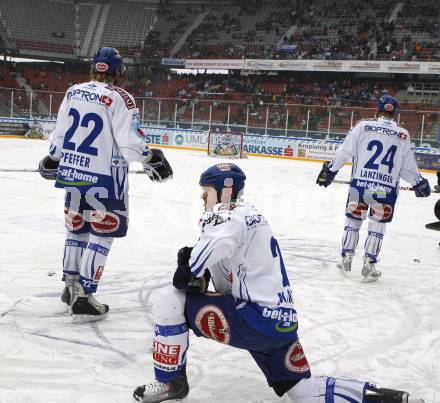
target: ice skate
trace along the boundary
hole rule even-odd
[[[371,385],[366,388],[365,394],[365,401],[373,403],[425,403],[423,399],[410,399],[407,392],[390,389],[382,388],[379,389]]]
[[[73,289],[75,282],[79,282],[79,275],[72,275],[66,274],[64,282],[65,282],[65,286],[61,296],[61,301],[69,306],[70,306],[72,301]]]
[[[370,258],[366,256],[365,258],[364,256],[364,262],[361,274],[363,278],[362,277],[362,282],[365,282],[364,283],[377,281],[380,276],[381,276],[381,272],[377,270],[375,266],[376,265],[375,263],[370,261]]]
[[[337,266],[340,270],[343,275],[346,272],[350,272],[354,255],[355,254],[350,254],[348,253],[343,256],[342,255],[341,262],[337,264]]]
[[[185,373],[168,383],[163,383],[156,381],[150,383],[150,384],[139,386],[133,391],[133,402],[138,402],[147,403],[167,401],[180,401],[188,395],[189,391],[189,387],[186,375]]]
[[[106,318],[108,314],[109,309],[108,305],[99,303],[94,297],[93,294],[86,294],[81,284],[76,281],[74,288],[74,294],[71,307],[71,313],[73,317],[74,322],[86,322],[97,321]]]

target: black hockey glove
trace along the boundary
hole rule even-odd
[[[143,166],[146,173],[150,179],[155,182],[162,182],[168,179],[172,179],[173,171],[169,163],[160,149],[150,149],[153,155],[149,162],[144,164]]]
[[[414,186],[414,189],[416,197],[426,197],[430,196],[431,190],[429,183],[425,178],[422,178],[421,182]]]
[[[182,247],[178,252],[177,257],[177,265],[179,266],[188,265],[192,250],[193,250],[193,247],[184,246],[186,247]]]
[[[190,268],[188,264],[193,247],[184,247],[179,250],[177,259],[178,261],[178,266],[174,274],[173,279],[173,285],[178,289],[183,291],[197,293],[201,293],[206,292],[208,287],[211,276],[209,270],[205,270],[204,276],[198,278],[194,277],[191,272]]]
[[[338,171],[334,172],[330,171],[329,167],[330,163],[330,161],[325,161],[321,170],[317,178],[316,182],[319,186],[323,186],[326,187],[330,185],[334,179]]]
[[[49,155],[47,156],[46,156],[40,161],[38,169],[39,172],[42,177],[48,180],[56,180],[58,171],[59,161],[57,161],[53,160]]]

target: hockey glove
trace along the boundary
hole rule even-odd
[[[416,197],[426,197],[430,196],[431,190],[429,183],[425,178],[422,178],[421,182],[414,186],[414,189]]]
[[[56,180],[58,171],[59,161],[54,160],[48,155],[41,160],[39,164],[38,170],[41,176],[46,179],[49,180]]]
[[[162,182],[168,179],[172,179],[173,171],[170,165],[165,157],[163,153],[160,149],[150,149],[152,153],[152,156],[149,162],[143,164],[143,168],[150,179],[155,182]]]
[[[184,246],[186,247],[182,247],[178,252],[177,257],[177,265],[179,266],[188,265],[191,254],[193,248],[192,247]]]
[[[207,269],[202,277],[195,278],[192,274],[189,265],[180,265],[176,270],[173,277],[173,285],[178,289],[186,292],[197,293],[203,293],[207,290],[211,276],[209,270]]]
[[[316,182],[319,186],[323,186],[326,187],[330,185],[334,179],[338,171],[334,172],[330,171],[329,166],[331,162],[329,161],[325,161],[316,181]]]

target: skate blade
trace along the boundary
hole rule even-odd
[[[186,397],[175,399],[168,399],[166,398],[158,401],[158,402],[162,402],[166,400],[168,402],[181,402],[186,401],[187,396],[184,396]],[[140,403],[144,402],[144,400],[139,400],[132,398],[132,403]],[[414,403],[419,403],[419,401],[415,401]],[[420,403],[424,403],[423,401]]]
[[[71,314],[72,318],[72,323],[77,323],[75,324],[81,323],[85,323],[99,321],[104,319],[108,316],[108,312],[102,315],[98,315],[78,314]]]
[[[369,283],[374,282],[378,280],[380,276],[378,277],[363,277],[361,280],[362,283]]]
[[[345,277],[347,277],[347,274],[351,272],[351,268],[350,270],[345,270],[342,264],[341,263],[337,263],[336,266],[339,270],[341,274]]]

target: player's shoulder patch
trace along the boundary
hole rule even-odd
[[[124,102],[128,110],[129,109],[134,109],[136,106],[134,100],[130,94],[123,89],[119,87],[109,84],[104,88],[114,91],[120,95]]]
[[[202,217],[202,226],[205,227],[206,225],[210,225],[214,227],[227,222],[231,219],[230,215],[230,211],[215,211],[211,212],[205,212]]]

